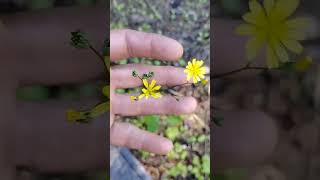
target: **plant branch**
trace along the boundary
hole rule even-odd
[[[109,74],[109,66],[105,60],[104,59],[103,55],[102,55],[91,45],[89,45],[89,49],[96,55],[97,55],[102,62],[103,62],[105,69],[106,73]]]
[[[212,79],[218,79],[224,77],[229,76],[233,74],[234,74],[247,70],[269,70],[269,69],[265,67],[251,66],[250,67],[250,63],[249,63],[244,66],[238,69],[233,70],[225,73],[214,75],[211,76]]]

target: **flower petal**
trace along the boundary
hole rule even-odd
[[[298,41],[294,40],[293,40],[287,39],[289,40],[283,40],[281,41],[285,47],[293,52],[294,52],[298,54],[300,54],[302,52],[303,48],[303,47]]]
[[[264,0],[264,7],[266,12],[269,17],[273,9],[275,4],[274,0]]]
[[[279,63],[276,55],[273,49],[269,46],[267,46],[267,64],[268,68],[275,68],[279,67]]]
[[[274,51],[278,57],[281,62],[285,62],[289,61],[289,56],[286,50],[280,42],[281,41],[275,40],[273,40],[271,46],[272,49],[273,47]]]
[[[298,0],[278,0],[275,5],[274,14],[273,12],[273,17],[279,19],[277,20],[281,21],[287,18],[293,14],[295,12],[299,5],[300,1]]]
[[[255,26],[254,26],[250,24],[242,24],[238,26],[235,31],[237,33],[235,34],[242,35],[251,35],[253,34],[255,30]]]
[[[196,59],[193,59],[192,62],[192,66],[195,66],[196,64]]]
[[[286,21],[285,24],[289,29],[303,29],[308,28],[311,24],[310,20],[307,18],[301,17],[297,17],[299,18],[296,18],[289,20]]]
[[[161,86],[159,85],[156,86],[151,90],[155,91],[160,90]]]
[[[260,3],[259,4],[256,0],[252,0],[249,2],[249,6],[251,10],[251,12],[247,13],[243,16],[243,19],[248,22],[255,25],[262,26],[266,25],[267,21],[267,19],[264,11]]]
[[[262,47],[265,42],[265,40],[261,38],[259,38],[253,37],[255,38],[252,38],[247,42],[246,47],[246,51],[248,60],[251,60],[256,57],[257,53],[258,53],[260,48]]]
[[[143,83],[146,88],[148,88],[149,84],[148,86],[148,82],[147,79],[143,79]]]
[[[140,94],[138,98],[141,99],[145,96],[145,94],[141,94],[141,96]]]
[[[148,88],[151,90],[152,88],[153,90],[154,85],[155,87],[156,81],[153,79],[151,82],[151,83]]]
[[[204,63],[204,61],[200,60],[198,61],[197,62],[197,67],[201,67]]]
[[[191,77],[190,72],[187,76],[187,81],[190,81]]]
[[[163,96],[159,93],[151,93],[151,96],[156,99],[160,98],[161,97]]]
[[[287,38],[289,39],[298,40],[304,40],[306,39],[306,35],[305,32],[300,31],[296,30],[289,30],[287,34]]]
[[[143,87],[142,92],[146,94],[147,92],[148,94],[148,90],[144,88]]]

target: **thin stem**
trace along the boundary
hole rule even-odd
[[[104,59],[103,55],[102,55],[91,45],[90,44],[89,48],[92,52],[93,51],[94,54],[98,56],[101,61],[102,59],[103,65],[104,63],[106,73],[110,74],[109,73],[109,66],[105,60]]]
[[[224,77],[237,73],[247,70],[269,70],[268,68],[264,67],[258,67],[250,66],[250,63],[249,63],[243,67],[240,68],[235,70],[230,71],[225,73],[214,75],[210,78],[215,79],[216,79]]]
[[[192,83],[186,82],[187,83],[180,84],[173,86],[167,88],[172,89],[176,87],[188,85],[192,85]]]

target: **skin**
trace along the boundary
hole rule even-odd
[[[126,116],[149,114],[170,114],[191,113],[196,106],[196,101],[190,97],[186,97],[179,103],[169,97],[164,97],[160,100],[155,100],[132,102],[127,96],[111,94],[112,107],[109,128],[107,124],[108,116],[103,116],[89,125],[82,125],[68,124],[65,119],[65,110],[72,107],[90,106],[98,101],[85,99],[77,102],[56,100],[52,100],[45,102],[20,102],[15,100],[15,89],[20,86],[35,84],[53,85],[58,84],[74,84],[102,77],[104,69],[94,55],[90,53],[73,49],[68,43],[69,33],[77,27],[84,29],[90,36],[96,47],[101,47],[105,36],[105,12],[103,8],[93,7],[89,8],[70,8],[21,13],[0,17],[4,22],[5,26],[0,28],[1,79],[0,124],[0,177],[4,180],[13,180],[15,166],[25,167],[42,172],[73,172],[101,168],[105,168],[108,164],[107,154],[109,146],[106,142],[108,129],[110,132],[110,144],[142,149],[159,154],[164,154],[172,148],[172,143],[164,138],[141,130],[131,125],[118,122],[113,118],[115,114]],[[222,128],[213,128],[213,152],[215,156],[213,165],[218,168],[251,166],[267,157],[276,143],[276,127],[270,118],[261,112],[225,112],[226,119],[225,124]],[[173,61],[182,55],[182,46],[175,40],[153,34],[148,34],[125,30],[111,31],[111,57],[113,61],[130,57],[148,57]],[[139,80],[131,78],[131,72],[133,68],[142,73],[151,70],[155,72],[157,82],[162,85],[173,85],[185,81],[185,77],[181,70],[173,67],[148,67],[140,65],[126,65],[111,68],[111,83],[112,89],[123,87],[135,87],[140,85]],[[211,71],[230,70],[224,61],[232,59],[229,52],[226,60],[219,45],[232,46],[234,41],[222,38],[230,36],[224,30],[228,26],[221,23],[216,23],[214,30],[220,30],[221,34],[215,39],[217,62]],[[240,61],[236,60],[227,64],[239,65]],[[141,37],[147,38],[140,42]],[[240,39],[239,45],[244,44]]]

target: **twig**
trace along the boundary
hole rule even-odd
[[[224,77],[237,73],[247,70],[269,70],[268,68],[264,67],[260,67],[250,66],[250,63],[249,63],[243,67],[240,68],[235,70],[230,71],[225,73],[214,75],[211,76],[212,79],[216,79]]]
[[[100,60],[102,60],[103,63],[105,67],[106,73],[109,74],[109,66],[105,60],[104,59],[103,55],[102,55],[91,45],[89,45],[89,49],[92,51],[93,51],[94,54],[98,56]]]

